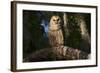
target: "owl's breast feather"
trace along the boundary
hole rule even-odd
[[[49,27],[49,30],[52,31],[56,31],[61,29],[61,27],[56,25],[53,25]]]

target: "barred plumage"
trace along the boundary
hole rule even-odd
[[[52,16],[50,21],[48,35],[50,44],[52,47],[62,45],[64,44],[63,31],[62,33],[61,22],[61,18],[58,16]]]

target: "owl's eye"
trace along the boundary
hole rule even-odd
[[[57,21],[55,19],[52,21]]]
[[[56,20],[59,21],[59,19]]]

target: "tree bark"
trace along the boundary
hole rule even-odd
[[[58,46],[60,47],[55,47],[46,49],[42,49],[31,54],[26,58],[25,57],[24,62],[31,62],[44,61],[48,61],[53,60],[51,61],[60,60],[71,60],[84,59],[88,59],[88,54],[87,53],[80,50],[65,46]]]
[[[64,41],[66,45],[66,41],[69,34],[68,25],[68,17],[67,13],[63,13],[63,24],[64,22],[63,26],[63,30],[64,34],[63,32],[64,36],[65,41]]]

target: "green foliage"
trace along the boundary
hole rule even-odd
[[[69,36],[67,37],[66,44],[67,45],[74,48],[80,48],[81,36],[80,32],[81,34],[80,28],[78,24],[78,18],[75,16],[70,14],[68,17],[68,24]]]

